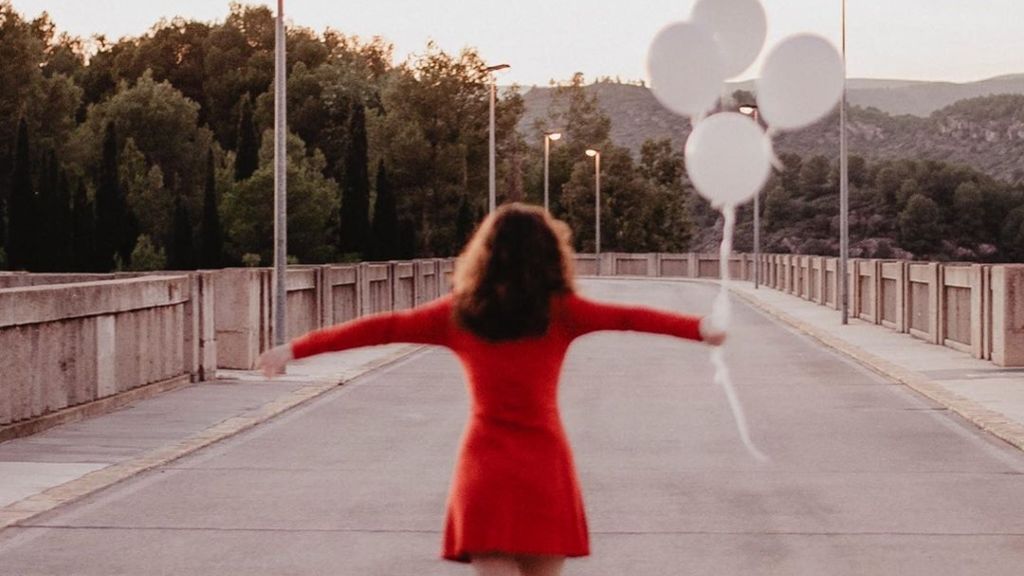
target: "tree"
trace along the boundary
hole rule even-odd
[[[905,209],[899,215],[900,229],[900,242],[902,246],[919,257],[937,252],[939,248],[940,230],[939,232],[940,216],[939,209],[935,202],[921,194],[916,194],[909,199]]]
[[[773,188],[766,194],[765,199],[764,219],[767,231],[778,231],[783,229],[792,224],[795,217],[792,206],[794,202],[790,192],[784,186],[778,186]]]
[[[218,199],[216,189],[216,176],[213,150],[208,151],[206,180],[204,191],[203,212],[201,229],[200,265],[205,268],[216,268],[221,267],[223,247],[223,236],[218,207]]]
[[[144,234],[139,236],[131,255],[131,262],[130,269],[136,271],[149,271],[162,270],[167,267],[167,262],[165,251],[161,248],[157,248],[147,234]]]
[[[97,259],[95,252],[95,215],[93,205],[89,200],[85,183],[82,180],[77,188],[72,201],[72,216],[71,233],[72,241],[70,253],[71,257],[71,270],[79,272],[95,271]]]
[[[350,139],[349,147],[345,159],[345,175],[342,190],[340,219],[339,252],[344,253],[366,253],[370,242],[368,157],[365,109],[362,104],[357,103],[353,108],[349,129]]]
[[[397,206],[384,161],[379,161],[376,179],[376,199],[374,207],[373,230],[373,257],[378,260],[391,260],[399,257],[398,239],[399,235]]]
[[[250,96],[246,94],[242,99],[240,107],[236,146],[235,175],[235,181],[248,179],[257,169],[259,160],[259,138],[254,121]]]
[[[456,242],[460,245],[465,245],[473,231],[474,224],[472,211],[468,199],[464,197],[460,203],[456,218]]]
[[[658,140],[646,140],[641,147],[639,168],[641,175],[657,184],[676,187],[681,189],[683,176],[685,169],[683,158],[681,154],[673,150],[671,140],[666,138]]]
[[[956,233],[958,244],[965,245],[975,244],[983,239],[986,234],[985,217],[982,195],[977,185],[972,182],[966,182],[959,185],[954,194],[953,211],[949,213],[952,226]]]
[[[174,193],[165,186],[164,173],[158,164],[149,165],[144,154],[138,149],[133,138],[125,139],[118,156],[119,171],[119,181],[126,206],[125,210],[132,218],[138,229],[138,233],[147,235],[157,246],[167,246],[170,242],[174,209]],[[126,234],[132,232],[127,229]],[[132,237],[133,248],[135,243]]]
[[[124,225],[124,217],[125,213],[119,180],[117,134],[113,121],[107,123],[103,141],[102,158],[100,166],[96,194],[96,230],[95,255],[97,259],[93,268],[99,271],[109,271],[113,269],[121,238],[120,227]],[[130,260],[130,255],[122,260]]]
[[[1000,229],[1000,249],[1004,260],[1012,262],[1024,263],[1024,204],[1009,213],[1005,218]]]
[[[805,197],[809,199],[817,198],[831,192],[830,179],[831,166],[829,161],[825,156],[817,155],[810,158],[807,162],[803,163],[800,173],[800,193]]]
[[[329,232],[339,199],[337,184],[324,176],[325,161],[321,152],[315,150],[307,154],[306,146],[298,136],[289,133],[288,142],[288,256],[295,256],[303,263],[324,263],[335,257],[335,247]],[[273,196],[274,192],[273,133],[268,130],[264,134],[261,150],[261,166],[249,179],[235,183],[224,194],[222,216],[227,240],[226,250],[233,260],[240,261],[245,254],[258,254],[263,262],[273,262]]]
[[[113,123],[116,128],[118,151],[131,139],[148,164],[159,166],[170,194],[184,193],[192,211],[199,206],[198,194],[203,182],[205,154],[211,144],[211,135],[208,129],[199,127],[199,105],[186,98],[168,82],[156,82],[151,73],[145,73],[133,84],[121,82],[116,93],[108,99],[90,108],[86,121],[76,132],[75,147],[83,165],[88,165],[98,160],[96,152],[101,150],[100,142],[108,124]],[[130,252],[136,243],[133,238],[125,251]]]
[[[61,240],[67,228],[65,214],[67,206],[61,206],[62,200],[66,202],[66,195],[62,199],[59,164],[52,150],[45,154],[40,171],[37,204],[39,230],[37,232],[34,269],[45,272],[59,271],[62,267],[66,243]]]
[[[10,171],[17,161],[18,148],[21,144],[21,126],[32,119],[26,117],[33,96],[37,94],[42,81],[42,72],[40,66],[44,60],[44,45],[30,22],[24,20],[9,1],[2,1],[0,7],[0,84],[3,88],[0,92],[0,201],[10,199],[13,205],[14,180],[17,175]],[[16,268],[25,266],[21,245],[8,249],[8,265]],[[12,221],[9,233],[14,234],[16,225],[11,214]]]
[[[188,208],[183,198],[179,195],[175,200],[174,216],[172,238],[168,258],[168,264],[171,270],[188,270],[194,268],[192,229]]]
[[[475,50],[464,50],[457,55],[446,54],[431,43],[424,54],[418,55],[408,64],[393,71],[382,91],[382,107],[387,113],[371,124],[376,141],[387,145],[382,152],[398,199],[399,221],[412,223],[415,228],[406,240],[415,239],[417,255],[452,255],[460,248],[456,238],[457,211],[463,197],[467,197],[474,212],[486,206],[488,174],[488,117],[490,80],[484,64]],[[503,139],[515,138],[515,112],[511,96],[505,96],[497,103],[496,136]],[[515,170],[513,159],[509,155],[497,168]],[[515,185],[515,177],[498,173],[498,181]],[[498,142],[498,147],[514,148],[514,143]]]
[[[28,129],[26,120],[23,118],[19,124],[12,183],[12,191],[9,210],[10,224],[9,241],[7,245],[8,266],[15,270],[33,268],[35,258],[33,253],[38,225],[36,213],[36,199],[31,176],[32,170]]]

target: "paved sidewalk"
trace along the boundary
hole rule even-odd
[[[281,413],[313,399],[358,376],[405,357],[422,347],[406,345],[391,345],[320,356],[290,365],[288,374],[271,382],[254,372],[221,370],[216,380],[190,385],[143,400],[111,413],[56,427],[35,435],[0,443],[0,529],[26,520],[119,482],[146,470],[165,464],[257,425]]]
[[[1024,368],[1002,368],[991,362],[973,358],[965,353],[929,343],[878,325],[851,318],[846,326],[841,325],[839,311],[764,286],[756,290],[751,283],[734,283],[734,294],[764,311],[887,377],[907,385],[1018,448],[1024,450]]]

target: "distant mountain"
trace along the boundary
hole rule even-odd
[[[1024,94],[1024,74],[1016,74],[996,77],[975,82],[963,83],[878,79],[849,79],[848,84],[848,98],[851,105],[867,108],[873,107],[892,115],[910,115],[925,117],[960,100],[984,96],[1003,94]],[[729,84],[729,92],[739,89],[755,92],[754,81]]]
[[[968,164],[994,177],[1013,182],[1024,182],[1024,78],[1024,73],[967,84],[958,84],[891,80],[850,80],[849,153],[871,159],[897,157],[929,159]],[[690,132],[688,121],[664,109],[646,87],[603,82],[588,86],[612,121],[612,141],[636,152],[646,139],[670,138],[680,148]],[[813,126],[777,137],[776,148],[783,152],[793,152],[806,156],[820,154],[833,158],[838,155],[838,117],[836,113]],[[551,88],[532,88],[524,94],[526,110],[519,126],[525,135],[532,134],[535,121],[546,118],[552,95]],[[912,104],[927,112],[927,116],[911,115],[905,111]],[[729,86],[729,91],[752,88],[752,83],[742,83]]]

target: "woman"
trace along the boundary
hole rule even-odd
[[[471,415],[462,442],[451,487],[443,551],[445,559],[471,563],[480,575],[558,575],[565,558],[589,555],[588,531],[572,455],[557,412],[557,383],[564,356],[574,338],[599,330],[635,330],[721,344],[726,335],[696,318],[647,308],[595,302],[575,294],[569,228],[540,209],[518,203],[501,207],[483,222],[457,261],[451,294],[409,311],[374,315],[311,333],[262,355],[259,366],[270,376],[281,373],[287,361],[325,352],[398,341],[446,346],[457,355],[465,371],[471,398]]]

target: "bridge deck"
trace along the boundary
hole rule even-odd
[[[722,392],[713,385],[706,347],[655,336],[611,332],[589,336],[575,343],[565,367],[561,395],[563,417],[575,450],[592,531],[593,557],[567,563],[566,575],[793,574],[1018,574],[1024,562],[1024,454],[902,385],[886,380],[746,305],[738,304],[728,352],[733,376],[748,413],[753,440],[772,458],[766,465],[752,460],[741,446]],[[0,532],[0,574],[73,574],[91,575],[470,574],[467,568],[438,560],[447,484],[467,411],[458,363],[443,349],[425,349],[248,431]],[[583,289],[592,296],[705,312],[714,293],[709,285],[660,281],[586,281]],[[161,416],[136,419],[134,435],[159,434]],[[0,460],[26,456],[26,444],[0,445]],[[318,360],[317,371],[350,361],[341,355]],[[47,450],[38,437],[35,450]]]

